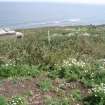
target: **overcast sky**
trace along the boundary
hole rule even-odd
[[[66,3],[76,3],[89,4],[105,4],[105,0],[0,0],[1,1],[24,1],[29,2],[31,1],[36,2],[40,2],[38,1],[43,2],[53,2]]]

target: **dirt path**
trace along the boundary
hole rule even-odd
[[[7,80],[3,81],[3,82],[0,86],[0,95],[3,96],[8,97],[6,98],[11,98],[13,96],[21,95],[22,97],[22,95],[26,96],[26,97],[28,100],[29,105],[43,105],[43,93],[39,90],[41,89],[38,89],[35,79],[30,79],[32,80]]]

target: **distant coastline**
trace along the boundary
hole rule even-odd
[[[26,2],[0,2],[0,27],[5,27],[22,28],[38,27],[53,26],[59,26],[68,25],[66,26],[73,25],[83,25],[94,24],[96,25],[103,24],[105,23],[104,14],[102,11],[105,10],[105,6],[93,5],[74,4],[58,3],[44,3],[36,2],[38,3]]]

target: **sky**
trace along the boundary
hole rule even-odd
[[[105,0],[0,0],[1,1],[15,1],[18,2],[16,1],[22,2],[20,1],[29,2],[31,1],[32,2],[53,2],[66,3],[74,3],[87,4],[92,4],[101,5],[105,4]]]

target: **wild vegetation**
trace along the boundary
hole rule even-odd
[[[25,34],[24,38],[20,39],[6,39],[4,38],[0,40],[0,96],[1,94],[0,101],[0,105],[57,105],[105,105],[105,26],[95,26],[89,25],[91,26],[84,26],[54,27],[50,27],[34,29],[29,29],[19,30]]]

